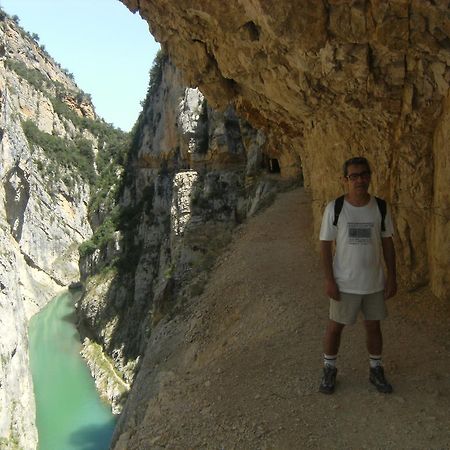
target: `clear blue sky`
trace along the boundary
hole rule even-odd
[[[141,110],[140,102],[145,98],[149,79],[149,71],[159,46],[149,32],[147,23],[141,19],[138,13],[133,15],[119,0],[0,0],[0,5],[10,16],[17,15],[20,20],[19,25],[28,32],[38,34],[40,42],[54,59],[75,76],[76,83],[85,92],[91,94],[97,114],[109,123],[128,132],[134,124]]]

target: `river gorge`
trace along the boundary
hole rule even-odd
[[[59,295],[30,320],[29,331],[30,365],[32,374],[36,404],[36,422],[39,439],[38,449],[43,450],[55,449],[62,450],[90,449],[95,450],[108,450],[115,422],[109,405],[101,402],[92,377],[85,360],[80,356],[81,344],[79,334],[76,328],[75,303],[77,294],[66,292]]]
[[[0,23],[0,210],[0,410],[0,448],[7,450],[63,450],[112,448],[116,450],[177,448],[192,444],[191,448],[295,448],[295,442],[320,448],[322,411],[334,417],[326,423],[331,437],[341,425],[349,432],[339,441],[343,448],[365,447],[364,433],[351,442],[354,420],[365,430],[372,410],[400,423],[395,434],[385,422],[381,444],[434,440],[444,449],[448,443],[448,382],[440,375],[449,371],[439,356],[449,351],[438,335],[447,336],[449,285],[449,243],[450,17],[448,1],[413,0],[241,1],[221,2],[186,0],[121,0],[129,9],[145,18],[162,48],[152,66],[146,99],[131,134],[114,129],[97,116],[90,98],[33,38],[4,13]],[[389,368],[397,379],[408,378],[407,387],[391,400],[368,397],[365,387],[331,400],[331,408],[316,397],[315,358],[319,356],[320,276],[314,243],[324,205],[341,193],[340,166],[348,156],[365,155],[374,167],[371,192],[386,199],[392,207],[401,297],[393,315],[398,321]],[[245,234],[245,223],[267,209],[283,191],[288,191],[282,216],[272,212],[244,244],[242,252],[227,253],[231,242]],[[417,338],[427,367],[413,357],[406,335]],[[52,300],[74,281],[83,288],[76,302],[67,294]],[[359,365],[348,361],[347,375],[356,383]],[[48,384],[52,359],[57,361],[58,379]],[[68,405],[78,403],[79,416],[70,418]],[[359,414],[355,415],[346,398],[357,399]],[[427,373],[427,387],[423,385],[418,368]],[[210,276],[217,271],[220,277],[210,286]],[[291,254],[290,265],[284,266],[283,255]],[[422,428],[409,431],[410,424],[420,423]],[[296,292],[302,292],[303,303],[297,303]],[[279,418],[289,413],[289,426]],[[368,429],[375,441],[381,433]],[[61,379],[74,384],[58,387]],[[292,279],[303,282],[290,289]],[[278,328],[269,328],[272,316]],[[90,370],[79,358],[81,351]],[[63,421],[71,424],[63,433]]]

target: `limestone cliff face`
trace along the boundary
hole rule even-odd
[[[77,87],[36,43],[7,16],[0,18],[0,270],[0,320],[1,324],[0,343],[0,448],[5,449],[36,449],[37,433],[35,428],[33,387],[28,365],[28,346],[27,331],[28,319],[48,302],[55,294],[72,281],[79,279],[78,260],[78,245],[90,236],[91,231],[87,218],[87,205],[89,198],[89,184],[74,170],[57,164],[49,154],[49,149],[39,145],[33,138],[52,135],[52,141],[70,139],[82,133],[75,124],[55,110],[54,97],[66,91],[67,98],[81,93]],[[88,114],[94,112],[91,106]]]
[[[160,57],[158,80],[153,82],[150,93],[137,125],[134,143],[125,172],[118,207],[117,230],[107,245],[82,259],[81,265],[87,291],[78,305],[82,331],[86,335],[85,351],[99,388],[113,405],[113,410],[117,412],[122,408],[127,390],[133,381],[153,329],[163,316],[180,314],[184,299],[201,294],[209,270],[215,259],[229,241],[234,227],[272,198],[277,187],[277,174],[269,174],[262,155],[266,137],[238,118],[231,108],[222,113],[211,110],[199,89],[184,87],[179,72],[170,61]]]
[[[224,108],[231,103],[255,126],[263,128],[268,138],[268,151],[279,159],[282,176],[289,177],[303,170],[306,184],[313,193],[316,228],[326,201],[336,197],[342,191],[339,180],[342,161],[357,154],[367,156],[374,167],[373,192],[388,199],[392,205],[396,223],[396,237],[400,274],[404,286],[411,289],[429,283],[437,296],[448,297],[450,290],[449,252],[450,212],[448,151],[450,59],[450,25],[448,1],[408,0],[383,1],[375,0],[309,0],[268,2],[263,0],[235,0],[227,2],[188,0],[121,0],[133,11],[137,11],[148,21],[151,31],[181,71],[185,82],[199,87],[212,105]]]

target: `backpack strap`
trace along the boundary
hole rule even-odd
[[[380,198],[376,197],[375,197],[381,216],[381,229],[383,233],[386,230],[385,225],[385,219],[387,211],[387,206],[386,201]]]
[[[375,197],[381,216],[381,231],[383,232],[386,230],[385,225],[385,219],[387,212],[387,206],[386,201],[380,198]],[[343,207],[344,195],[343,196],[336,198],[334,204],[334,217],[333,226],[337,226],[339,215]]]
[[[343,207],[344,199],[344,195],[341,196],[335,199],[334,206],[334,217],[333,226],[337,226],[339,215]]]

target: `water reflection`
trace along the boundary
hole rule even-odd
[[[115,424],[115,420],[110,420],[112,422],[101,425],[92,425],[84,427],[72,433],[70,437],[69,441],[74,448],[81,450],[108,450],[111,437],[111,429]]]

